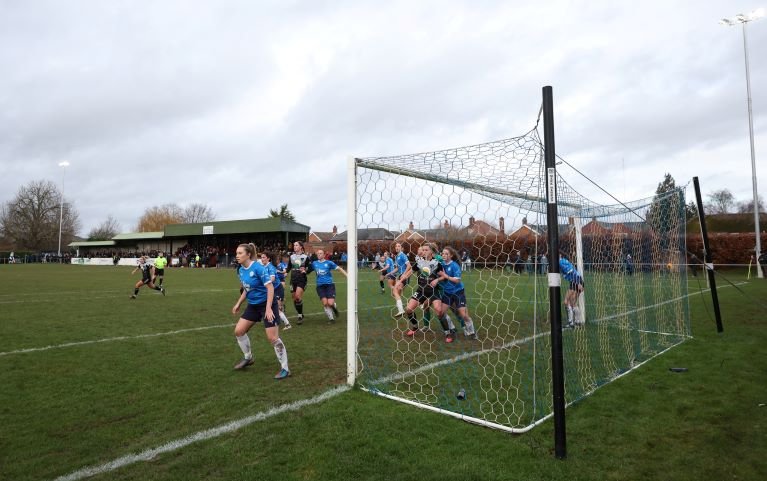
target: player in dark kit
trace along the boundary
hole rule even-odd
[[[165,295],[164,289],[159,286],[155,286],[152,281],[152,272],[153,266],[146,262],[146,257],[143,256],[139,258],[137,266],[131,273],[132,276],[137,270],[141,270],[142,274],[142,279],[135,284],[134,289],[134,294],[130,296],[130,299],[136,299],[140,288],[144,285],[146,285],[152,289],[159,291],[164,295]]]
[[[436,288],[440,280],[440,274],[443,269],[441,263],[434,257],[434,253],[428,243],[419,248],[415,266],[410,266],[397,282],[402,283],[415,273],[417,277],[418,287],[412,295],[405,309],[405,313],[410,322],[410,329],[405,333],[409,337],[413,337],[418,330],[418,321],[413,311],[421,304],[425,310],[432,306],[436,312],[441,312],[441,301]],[[440,320],[448,343],[453,341],[451,330],[447,322],[440,315]]]
[[[302,242],[296,241],[293,245],[294,251],[290,256],[290,262],[287,269],[290,273],[290,283],[294,306],[298,314],[297,324],[303,324],[303,294],[307,284],[307,274],[311,272],[312,268],[310,258],[306,253]]]

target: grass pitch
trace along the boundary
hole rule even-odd
[[[703,295],[690,296],[694,337],[568,409],[568,461],[552,459],[553,427],[550,421],[522,436],[507,435],[354,391],[255,423],[236,431],[97,475],[93,479],[158,480],[201,479],[227,480],[248,479],[462,479],[762,479],[767,467],[765,459],[767,410],[764,304],[767,282],[754,280],[739,287],[748,293],[748,299],[730,287],[720,290],[726,332],[717,335],[710,313],[710,299]],[[167,298],[144,288],[136,301],[127,299],[137,278],[126,268],[47,265],[13,265],[0,267],[0,480],[51,479],[175,441],[279,406],[316,396],[345,381],[345,315],[334,325],[327,325],[311,282],[305,298],[306,323],[281,334],[289,352],[292,378],[276,383],[272,378],[279,366],[259,326],[250,331],[256,364],[244,373],[230,370],[241,354],[232,334],[234,319],[229,311],[239,295],[234,271],[173,269],[166,275]],[[336,276],[339,300],[345,299],[346,281]],[[668,367],[687,367],[688,372],[672,373]],[[377,294],[383,303],[391,303],[389,296]],[[288,316],[296,318],[289,302]],[[373,292],[378,285],[370,275]]]

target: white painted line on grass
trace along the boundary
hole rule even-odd
[[[26,299],[0,300],[0,304],[26,304],[33,303],[38,304],[52,302],[61,302],[57,299],[50,296],[53,294],[47,294],[35,293],[34,296],[41,297],[37,299]],[[222,292],[232,291],[236,292],[236,289],[192,289],[190,290],[170,291],[173,296],[207,293]],[[119,292],[122,294],[103,296],[99,295],[93,296],[89,295],[87,299],[89,301],[97,299],[114,299],[123,298],[128,299],[130,292],[127,290],[113,291],[94,291],[98,293]],[[76,291],[68,294],[89,294],[82,291]],[[150,292],[143,296],[152,295]],[[154,295],[161,296],[159,292]],[[58,295],[63,293],[54,293]]]
[[[233,432],[252,424],[286,412],[295,411],[310,405],[318,404],[350,390],[350,386],[342,385],[333,388],[315,397],[297,401],[272,408],[268,410],[206,430],[198,432],[188,436],[136,454],[130,454],[100,465],[82,468],[67,475],[56,478],[54,481],[76,481],[84,478],[102,474],[142,461],[149,461],[162,454],[174,451],[200,441],[204,441]],[[374,385],[398,380],[434,368],[479,356],[499,349],[499,347],[471,352],[467,352],[457,356],[423,366],[416,369],[401,373],[397,373],[372,381]],[[515,345],[523,344],[550,333],[546,331],[504,344],[500,349],[507,349]],[[705,292],[704,290],[677,298],[672,301],[678,300]],[[646,308],[658,307],[671,301],[666,301]],[[607,320],[615,316],[611,316],[595,322]],[[539,421],[546,420],[549,416]],[[99,341],[87,341],[90,343]],[[148,337],[153,335],[141,336]]]
[[[33,348],[28,348],[11,351],[0,352],[0,356],[18,354],[70,347],[109,342],[130,340],[166,336],[189,332],[206,330],[224,327],[233,327],[235,323],[228,323],[215,325],[169,331],[164,332],[131,336],[125,336],[106,338],[95,340],[79,341]]]
[[[157,333],[113,337],[94,340],[78,341],[40,347],[27,348],[10,351],[0,352],[0,357],[4,356],[64,348],[118,341],[123,341],[139,339],[174,335],[188,332],[201,331],[225,327],[234,327],[235,323],[230,323],[213,325],[169,331]],[[305,318],[324,314],[324,312],[306,313]],[[389,306],[373,307],[372,309],[394,308]],[[339,312],[345,312],[345,310],[339,310]]]
[[[188,436],[139,453],[126,455],[109,462],[99,465],[82,468],[67,475],[56,478],[55,481],[75,481],[88,477],[107,473],[140,461],[149,461],[162,454],[174,451],[200,441],[207,440],[236,431],[253,423],[262,421],[285,412],[297,411],[307,406],[321,403],[350,390],[349,386],[341,385],[324,392],[317,396],[274,407],[265,411],[209,429],[192,434]]]

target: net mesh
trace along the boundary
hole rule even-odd
[[[551,352],[547,273],[550,262],[558,262],[559,254],[547,252],[546,206],[542,143],[536,129],[519,137],[442,151],[357,159],[358,311],[358,382],[366,390],[457,415],[472,421],[511,430],[525,430],[551,414]],[[573,401],[690,336],[686,304],[684,194],[682,189],[620,206],[606,206],[590,201],[558,177],[558,195],[560,250],[581,272],[585,287],[572,314],[574,327],[563,334],[567,402]],[[411,267],[385,270],[389,256],[393,260],[401,250]],[[460,282],[434,279],[435,262]],[[432,254],[445,256],[432,262]],[[570,289],[564,281],[563,296]]]

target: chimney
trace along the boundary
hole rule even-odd
[[[526,225],[527,227],[528,223],[527,217],[523,217],[523,218],[522,222],[525,227]]]
[[[337,227],[338,226],[334,225],[332,231],[334,236],[335,235],[337,234]]]
[[[408,230],[409,230],[413,231],[414,229],[414,225],[413,221],[410,221],[408,228]]]
[[[448,229],[450,225],[448,220],[446,219],[444,222],[444,228],[447,229]]]
[[[475,224],[475,219],[472,215],[469,220],[469,227],[473,227]]]
[[[499,229],[501,234],[505,234],[505,221],[503,217],[500,217],[499,220]]]

